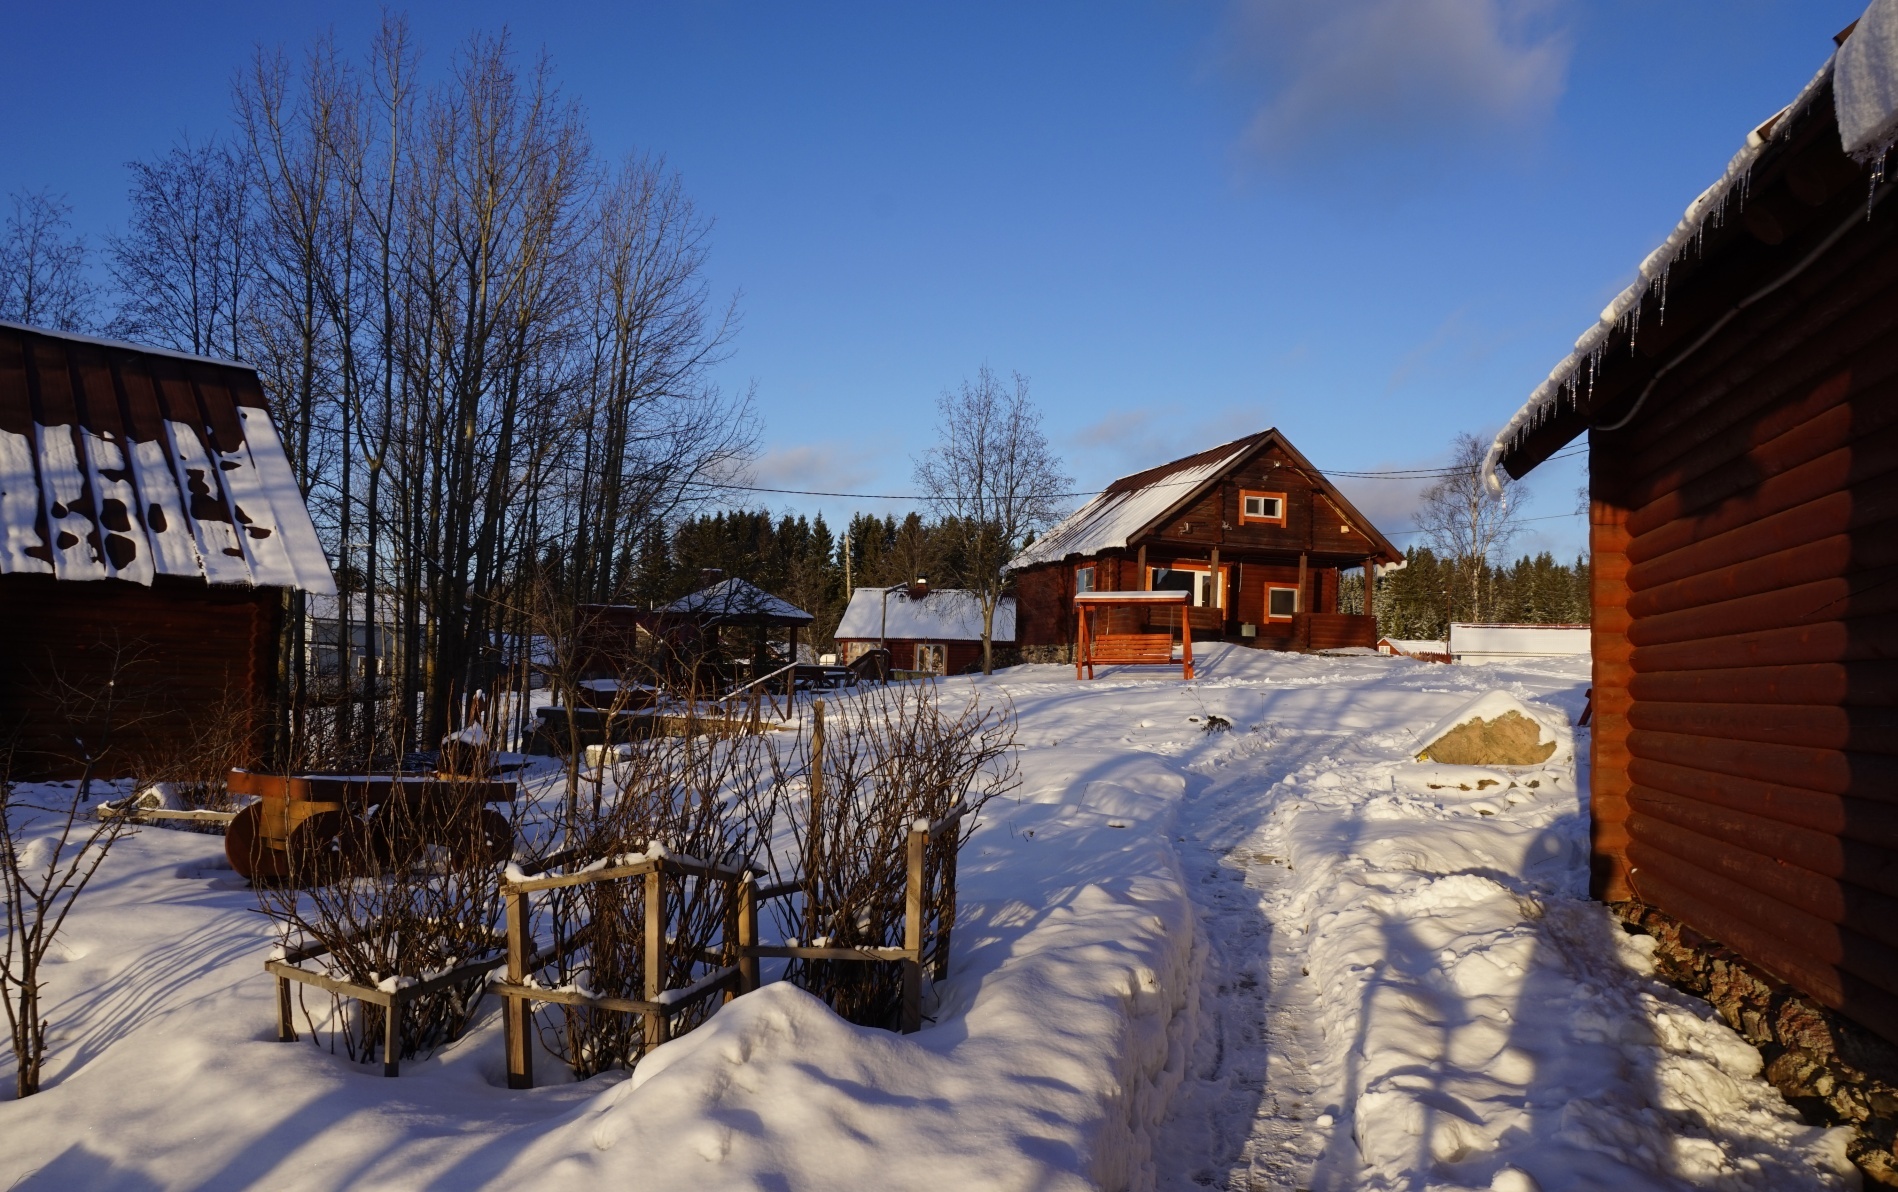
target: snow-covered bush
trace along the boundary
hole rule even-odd
[[[1018,783],[1013,706],[971,701],[945,709],[935,685],[882,687],[837,704],[820,743],[808,736],[779,760],[778,783],[788,791],[802,789],[803,797],[786,800],[797,843],[794,857],[774,859],[781,880],[801,880],[803,896],[777,903],[778,924],[785,936],[818,947],[894,947],[903,945],[908,835],[916,824],[938,821],[959,807],[966,809],[960,824],[931,841],[925,853],[924,939],[926,965],[940,973],[955,912],[955,855],[975,825],[980,806]],[[826,1001],[842,1016],[861,1025],[895,1027],[901,1008],[901,973],[895,964],[836,960],[796,960],[788,967],[787,978]]]
[[[568,801],[560,829],[552,839],[559,850],[536,867],[574,869],[633,855],[664,854],[743,867],[766,852],[776,807],[768,740],[713,720],[693,724],[682,735],[646,737],[620,746],[602,758],[602,798]],[[606,880],[550,890],[536,896],[535,938],[551,942],[554,956],[541,980],[600,996],[639,999],[649,996],[644,984],[646,885],[642,880]],[[672,875],[665,878],[663,915],[667,936],[664,987],[682,988],[737,956],[726,931],[736,911],[734,886],[730,882]],[[543,1044],[582,1078],[613,1067],[631,1068],[647,1048],[641,1016],[580,1006],[544,1006],[538,1020]],[[692,1029],[713,1009],[698,1000],[671,1017],[669,1036]]]
[[[421,980],[502,951],[501,859],[494,854],[495,825],[478,803],[447,814],[434,805],[397,797],[386,800],[363,819],[351,818],[330,851],[291,850],[291,879],[280,885],[258,884],[260,907],[278,923],[285,952],[316,947],[322,951],[300,962],[339,980],[371,987]],[[481,998],[486,977],[479,975],[404,1003],[399,1024],[400,1060],[428,1054],[465,1033]],[[298,998],[312,1038],[343,1050],[351,1058],[363,1064],[381,1059],[384,1009],[364,1003],[359,1014],[345,1014],[343,1000],[334,994],[320,1012],[309,1009],[312,987],[298,983]],[[360,858],[373,858],[366,873]]]

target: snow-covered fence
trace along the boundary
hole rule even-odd
[[[398,1076],[401,1051],[400,1028],[405,1008],[412,1002],[460,985],[475,984],[504,961],[501,954],[478,958],[421,979],[391,977],[372,987],[303,968],[300,963],[329,953],[329,946],[318,943],[286,950],[282,957],[266,960],[266,969],[277,981],[278,1041],[295,1043],[300,1038],[294,1024],[292,982],[314,986],[336,996],[355,1000],[365,1016],[359,1032],[366,1041],[371,1029],[365,1008],[370,1006],[381,1007],[383,1070],[385,1078]]]
[[[762,902],[803,892],[805,882],[793,880],[760,889],[755,880],[759,867],[718,865],[661,851],[563,874],[512,877],[502,886],[506,909],[506,977],[489,981],[488,989],[505,999],[504,1036],[509,1088],[533,1087],[533,1011],[536,1003],[584,1007],[590,1010],[641,1016],[646,1051],[673,1038],[678,1019],[705,999],[722,992],[726,1001],[760,987],[760,959],[900,964],[902,971],[901,1031],[909,1034],[921,1028],[923,975],[926,965],[935,979],[945,978],[953,914],[938,915],[929,931],[927,854],[932,844],[954,834],[968,809],[960,806],[940,820],[914,822],[905,841],[904,943],[899,947],[837,946],[812,941],[765,945],[759,941],[758,908]],[[638,880],[643,884],[644,930],[639,942],[643,998],[604,996],[580,986],[555,988],[536,983],[535,976],[587,939],[583,931],[562,944],[538,945],[533,931],[530,898],[534,893],[595,883]],[[695,957],[711,968],[683,987],[670,987],[665,891],[667,879],[693,879],[722,886],[723,936]],[[955,850],[951,847],[940,880],[953,890]]]
[[[728,990],[728,997],[757,987],[756,964],[744,964],[743,946],[756,938],[755,888],[750,869],[667,855],[663,850],[648,850],[650,854],[564,874],[511,877],[503,886],[506,926],[506,979],[490,981],[489,989],[505,999],[504,1034],[509,1088],[533,1087],[533,1008],[536,1003],[550,1003],[643,1017],[646,1050],[670,1039],[675,1018],[714,993]],[[534,983],[535,975],[587,941],[585,930],[557,944],[537,948],[531,924],[530,898],[533,893],[598,883],[639,880],[644,886],[644,930],[639,941],[644,997],[639,999],[600,995],[583,987],[552,988]],[[668,877],[717,884],[724,888],[724,938],[693,959],[715,966],[683,988],[667,988],[668,965],[664,886]]]

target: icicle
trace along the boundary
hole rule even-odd
[[[1671,271],[1671,265],[1663,267],[1659,277],[1660,295],[1659,320],[1661,325],[1664,326],[1667,306],[1668,288],[1668,281]]]
[[[1870,176],[1867,203],[1867,222],[1871,220],[1876,192],[1883,182],[1890,144],[1880,150],[1874,161]]]

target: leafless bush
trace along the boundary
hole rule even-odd
[[[29,798],[7,776],[11,769],[10,751],[0,763],[0,901],[5,913],[5,938],[0,944],[0,1005],[4,1005],[16,1065],[15,1096],[24,1097],[39,1091],[47,1045],[47,1024],[41,979],[42,965],[67,917],[114,845],[131,828],[127,819],[89,816],[86,809],[94,787],[93,766],[88,762],[74,791],[57,794],[43,785]]]
[[[513,830],[504,817],[473,802],[455,803],[445,782],[433,799],[394,795],[362,817],[339,812],[344,825],[327,850],[291,850],[291,878],[281,886],[259,886],[261,908],[278,923],[285,950],[318,945],[324,951],[301,962],[339,980],[371,987],[422,979],[502,952],[501,843]],[[483,993],[486,975],[405,1002],[398,1028],[400,1059],[429,1054],[466,1032]],[[375,1060],[383,1039],[383,1008],[363,1004],[355,1017],[344,1013],[343,999],[334,995],[321,1019],[303,1002],[304,1017],[314,1039],[327,1035],[332,1051],[339,1041],[349,1058],[366,1063]],[[307,1000],[309,987],[298,984],[299,997]]]
[[[731,866],[746,866],[767,844],[776,806],[766,739],[687,715],[681,735],[647,737],[618,746],[604,770],[603,797],[570,803],[558,854],[542,864],[569,868],[626,856],[664,854]],[[552,940],[555,957],[547,974],[553,983],[604,996],[637,999],[651,996],[644,983],[646,883],[632,879],[602,881],[551,890],[539,896],[536,919]],[[665,965],[663,988],[682,988],[737,957],[726,929],[736,911],[731,882],[669,875],[664,880]],[[612,1067],[632,1067],[646,1048],[641,1017],[574,1006],[549,1006],[540,1021],[543,1043],[583,1078]],[[692,1029],[710,1012],[702,1001],[672,1017],[669,1035]]]
[[[785,935],[827,947],[890,947],[903,945],[907,838],[914,824],[942,819],[959,806],[967,809],[959,827],[932,841],[925,853],[924,936],[925,964],[940,972],[946,957],[938,951],[955,917],[954,858],[986,800],[1014,788],[1019,778],[1014,749],[1016,719],[1012,706],[977,703],[946,709],[934,684],[878,689],[836,705],[818,749],[806,737],[778,763],[777,781],[785,788],[803,787],[808,797],[788,802],[796,841],[797,875],[804,883],[802,900],[779,902],[778,922]],[[901,1006],[901,976],[895,965],[801,959],[790,964],[786,977],[829,1003],[842,1016],[861,1025],[895,1026]],[[821,757],[821,781],[812,782],[817,757]]]

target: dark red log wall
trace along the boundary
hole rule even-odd
[[[81,755],[109,743],[105,773],[168,777],[218,751],[237,750],[231,765],[255,759],[272,709],[282,593],[276,589],[209,586],[201,581],[159,577],[150,588],[122,581],[60,582],[49,576],[0,576],[0,741],[14,743],[13,776],[18,779],[70,778],[79,774]],[[103,702],[109,681],[113,704],[109,715]]]
[[[1594,637],[1593,817],[1596,895],[1613,901],[1635,895],[1727,945],[1814,998],[1898,1041],[1898,548],[1898,211],[1883,210],[1793,282],[1744,312],[1660,383],[1652,402],[1626,430],[1591,434]]]

